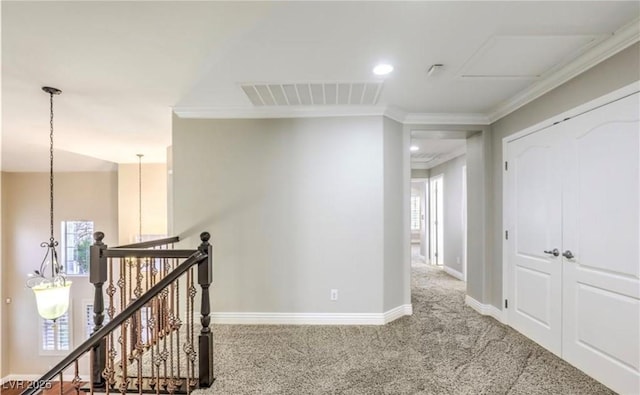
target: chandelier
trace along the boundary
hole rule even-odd
[[[54,117],[53,108],[53,96],[61,94],[61,90],[50,87],[44,87],[41,89],[50,95],[50,174],[49,182],[50,190],[50,237],[48,242],[43,242],[39,245],[46,249],[45,254],[39,269],[30,274],[27,282],[27,286],[32,289],[35,294],[38,312],[41,317],[45,319],[54,320],[65,314],[69,306],[70,287],[72,282],[66,279],[64,269],[58,260],[58,256],[56,250],[58,243],[54,237],[54,197],[53,152],[53,121]],[[47,266],[50,266],[51,277],[47,277]]]

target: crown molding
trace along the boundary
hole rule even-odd
[[[364,116],[385,116],[405,125],[421,125],[426,124],[449,125],[466,125],[470,124],[477,125],[488,125],[488,120],[485,115],[472,113],[408,113],[396,107],[390,106],[323,106],[275,106],[241,107],[174,107],[173,112],[181,118],[192,119],[263,119],[286,118],[335,117]]]
[[[489,120],[486,115],[478,113],[410,113],[406,115],[403,123],[406,125],[422,125],[426,124],[449,125],[489,125]]]
[[[380,116],[384,115],[387,108],[383,106],[323,106],[270,106],[248,107],[174,107],[173,112],[181,118],[214,119],[261,119],[284,118],[336,117],[355,116]]]
[[[523,106],[573,78],[626,48],[640,40],[640,17],[635,19],[615,32],[609,37],[569,63],[545,76],[540,80],[496,107],[487,115],[488,121],[492,123],[513,112]]]

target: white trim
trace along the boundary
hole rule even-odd
[[[465,297],[465,304],[472,308],[482,315],[490,316],[495,319],[499,322],[504,323],[503,316],[503,311],[492,305],[488,304],[483,304],[478,301],[467,294]]]
[[[219,324],[262,325],[383,325],[405,315],[412,315],[412,304],[399,306],[383,313],[271,313],[249,312],[217,312],[211,313],[213,324]]]
[[[385,115],[387,108],[383,106],[338,106],[317,105],[313,106],[271,106],[249,107],[174,107],[173,112],[181,118],[212,119],[257,119],[290,118],[329,117],[362,116],[380,116]]]
[[[410,113],[405,116],[403,123],[406,125],[437,124],[447,125],[451,124],[456,125],[490,125],[489,119],[485,114],[475,113]]]
[[[456,270],[445,265],[443,265],[443,269],[446,273],[455,278],[459,280],[464,281],[464,276],[462,272]]]
[[[507,183],[505,181],[505,171],[502,165],[507,157],[507,149],[508,143],[548,127],[567,118],[574,117],[630,95],[640,92],[640,81],[636,81],[628,85],[571,109],[547,119],[527,128],[503,138],[502,143],[502,152],[501,165],[503,177],[502,199],[503,203],[502,212],[503,222],[500,234],[502,247],[502,300],[509,299],[510,293],[509,285],[510,271],[508,248],[503,236],[504,232],[510,228],[510,218],[509,213],[504,207],[504,203],[508,201]],[[508,324],[509,320],[508,314],[504,314],[503,319],[503,323]]]
[[[498,120],[532,101],[614,55],[640,40],[640,18],[635,18],[633,21],[624,26],[614,33],[607,39],[595,46],[585,53],[569,63],[545,76],[540,80],[514,96],[508,100],[495,107],[488,115],[488,120],[492,123]]]
[[[387,311],[383,314],[384,316],[384,323],[386,324],[404,316],[409,316],[413,315],[412,304],[404,304],[406,305],[401,305],[397,307]]]
[[[333,117],[360,116],[385,116],[405,125],[435,124],[476,125],[489,125],[489,120],[484,114],[470,113],[408,113],[398,108],[391,106],[334,105],[312,105],[310,106],[259,106],[253,107],[231,106],[196,107],[174,107],[173,112],[181,118],[190,119],[261,119],[284,118]]]

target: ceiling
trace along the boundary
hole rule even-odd
[[[415,169],[429,169],[465,153],[466,151],[466,139],[439,139],[411,138],[411,146],[419,147],[417,151],[411,152],[411,167]]]
[[[383,82],[375,97],[376,106],[391,107],[410,114],[485,114],[610,37],[616,30],[638,18],[640,3],[635,1],[501,2],[209,2],[166,1],[160,2],[46,2],[2,1],[2,169],[6,171],[39,171],[48,167],[48,96],[39,90],[44,84],[60,88],[64,93],[55,99],[57,171],[104,169],[106,162],[137,162],[136,153],[143,153],[147,162],[163,162],[170,142],[172,109],[179,113],[214,113],[221,117],[257,109],[241,87],[248,85],[285,85],[318,83],[324,86]],[[370,70],[381,60],[394,64],[395,70],[385,78],[374,76]],[[425,70],[436,62],[444,65],[438,73],[428,76]],[[261,114],[272,109],[261,105]]]

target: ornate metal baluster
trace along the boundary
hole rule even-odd
[[[63,374],[61,371],[59,374],[60,387],[59,390],[59,395],[63,395],[64,393],[63,389],[64,383],[63,378]]]
[[[174,282],[175,288],[175,307],[176,305],[174,322],[171,328],[173,332],[176,339],[176,356],[177,362],[176,371],[176,380],[175,384],[177,388],[180,388],[182,384],[180,369],[181,367],[181,360],[180,356],[181,352],[180,345],[180,330],[182,323],[180,316],[180,285],[179,287],[180,277]]]
[[[159,318],[158,300],[157,296],[151,301],[151,317],[148,324],[152,334],[150,343],[151,355],[151,377],[149,381],[149,384],[152,389],[157,386],[157,391],[159,391],[159,386],[154,373],[156,365],[155,360],[156,360],[155,347],[159,340],[158,335]],[[156,267],[158,260],[154,259],[151,266],[148,275],[151,288],[155,283],[155,278],[158,271]]]
[[[113,350],[113,333],[110,333],[106,338],[107,359],[105,368],[102,375],[105,380],[105,391],[106,395],[109,395],[112,387],[115,380],[115,371],[114,366],[115,350]]]
[[[137,333],[137,342],[135,346],[135,357],[137,361],[137,377],[136,384],[138,388],[138,393],[142,394],[143,385],[142,378],[142,357],[144,349],[142,343],[141,332],[142,334],[142,312],[140,309],[136,314],[138,319],[137,320],[137,324],[135,329]]]
[[[95,364],[96,358],[96,350],[95,348],[91,348],[89,352],[90,372],[94,372],[95,367],[96,368]],[[90,394],[93,395],[95,387],[94,380],[89,379],[90,385]],[[62,383],[62,371],[60,374],[60,379]],[[62,395],[62,391],[61,390],[61,395]]]
[[[72,381],[72,384],[75,389],[77,395],[78,393],[79,395],[82,383],[81,379],[79,375],[79,364],[78,360],[74,360],[74,377]]]
[[[104,371],[103,376],[106,381],[106,392],[109,394],[110,389],[115,387],[115,359],[117,355],[114,340],[114,331],[111,331],[108,336],[107,344],[107,365]],[[113,269],[114,263],[112,258],[109,258],[108,271],[109,284],[107,288],[107,294],[109,298],[109,305],[107,309],[107,313],[110,321],[114,318],[116,310],[115,306],[114,297],[116,293],[116,288],[114,285],[114,280]]]
[[[187,293],[186,304],[187,324],[186,335],[187,341],[184,345],[184,349],[186,361],[187,373],[187,381],[186,386],[187,392],[189,395],[191,388],[197,384],[195,377],[195,358],[196,356],[194,348],[194,311],[196,291],[194,284],[194,270],[192,267],[187,273]]]

